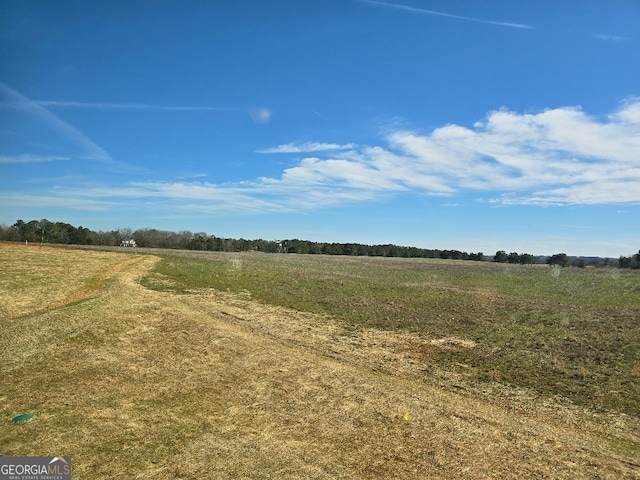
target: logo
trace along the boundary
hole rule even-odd
[[[69,456],[57,457],[32,457],[22,456],[20,457],[0,457],[0,480],[71,480],[71,459]]]

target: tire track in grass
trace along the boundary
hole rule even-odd
[[[131,266],[135,265],[145,257],[137,255],[118,263],[85,278],[66,278],[60,277],[51,279],[52,282],[78,282],[79,290],[63,286],[59,290],[72,290],[59,299],[48,299],[46,295],[38,295],[36,300],[26,300],[33,305],[17,309],[5,308],[0,318],[4,320],[23,318],[52,311],[87,299],[93,296],[103,288],[107,280]],[[20,250],[29,249],[30,258],[42,263],[33,267],[42,269],[46,262],[49,255],[59,253],[70,254],[69,249],[65,248],[38,245],[26,247],[22,245],[2,244],[0,247],[5,255],[4,262],[13,262],[15,257],[19,261],[24,259],[20,256]],[[14,294],[9,294],[8,300],[15,299],[29,292],[18,289]],[[69,270],[76,268],[84,259],[73,258],[69,264]],[[23,271],[22,267],[18,267],[17,273],[29,276],[30,272]],[[87,252],[77,252],[82,256]],[[89,282],[82,287],[82,282]]]
[[[146,257],[140,256],[136,256],[136,257],[128,259],[112,267],[98,275],[98,276],[89,286],[78,292],[73,292],[67,296],[57,304],[50,308],[45,309],[44,311],[62,307],[69,304],[84,300],[92,296],[101,289],[106,281],[113,276],[138,263]]]

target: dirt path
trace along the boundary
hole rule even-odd
[[[490,402],[468,389],[458,393],[426,377],[445,373],[424,371],[408,347],[423,339],[373,331],[345,332],[329,319],[257,304],[249,298],[210,291],[181,296],[143,289],[137,279],[157,261],[155,257],[141,257],[113,268],[89,300],[36,315],[18,329],[9,321],[1,344],[1,359],[18,358],[0,367],[8,388],[0,396],[0,409],[5,418],[27,409],[37,414],[34,422],[0,430],[0,454],[71,454],[76,478],[318,478],[640,478],[638,424],[625,416],[595,417],[547,401],[547,406],[524,408],[526,400]],[[463,388],[465,379],[455,379]]]
[[[0,320],[46,312],[86,298],[96,293],[103,287],[103,283],[114,274],[139,261],[143,257],[132,257],[127,255],[93,251],[85,251],[38,244],[27,245],[2,242],[0,246],[0,270],[3,274],[0,278]]]

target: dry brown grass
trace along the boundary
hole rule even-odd
[[[208,290],[186,295],[146,290],[138,284],[139,275],[153,265],[157,258],[92,252],[36,249],[10,252],[15,271],[26,277],[41,275],[31,266],[67,264],[69,269],[84,271],[83,263],[94,263],[88,284],[102,287],[96,290],[61,288],[61,292],[47,293],[46,274],[41,282],[47,301],[26,286],[24,299],[17,285],[2,283],[2,294],[11,312],[36,312],[25,316],[7,318],[0,323],[0,419],[0,455],[71,455],[76,479],[151,478],[277,478],[633,478],[639,476],[640,429],[637,420],[623,415],[601,415],[497,385],[493,392],[478,392],[463,377],[432,369],[419,358],[433,349],[475,348],[472,342],[458,338],[429,339],[413,334],[366,329],[348,330],[330,318],[258,304],[248,296]],[[35,413],[33,422],[13,426],[8,420],[22,412]]]
[[[35,244],[0,243],[0,320],[16,317],[65,305],[86,297],[97,291],[102,285],[103,281],[119,270],[124,268],[132,260],[129,256],[103,252],[65,249]]]

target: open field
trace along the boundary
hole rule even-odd
[[[298,255],[222,254],[210,252],[182,252],[183,257],[167,259],[156,266],[155,275],[147,276],[142,282],[149,287],[176,292],[209,288],[247,294],[260,302],[329,316],[352,330],[366,328],[415,333],[420,340],[409,347],[414,355],[446,369],[448,376],[453,370],[473,380],[496,380],[519,387],[529,387],[548,395],[561,395],[582,405],[634,414],[640,412],[640,277],[635,271],[612,269],[565,269],[543,266],[415,259]],[[460,348],[467,343],[474,348]]]
[[[0,419],[0,455],[71,455],[76,478],[640,478],[640,275],[629,271],[510,266],[485,263],[400,259],[180,252],[112,252],[1,244],[0,267],[5,274],[0,282]],[[10,418],[26,411],[36,415],[31,423],[11,425]]]

